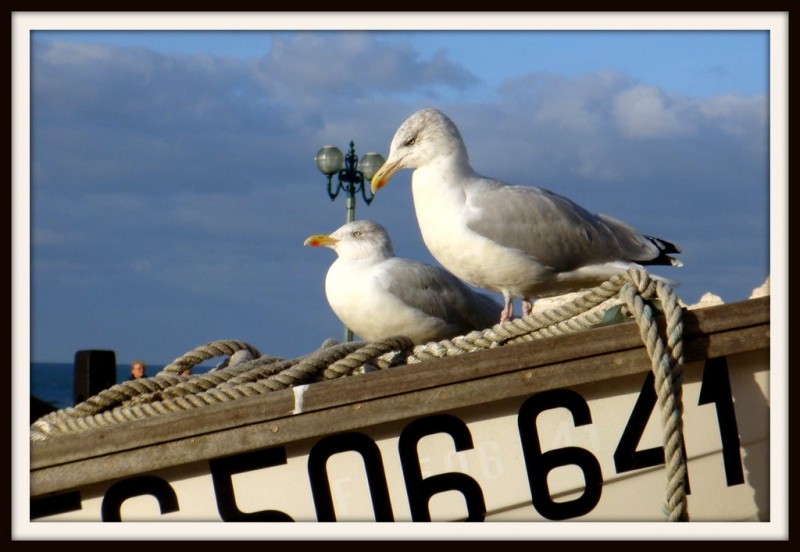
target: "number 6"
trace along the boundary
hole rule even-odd
[[[589,512],[598,504],[602,491],[602,475],[599,462],[589,451],[578,447],[566,447],[542,453],[536,422],[538,415],[547,410],[555,408],[567,408],[572,415],[576,427],[591,424],[591,414],[587,403],[578,393],[565,389],[557,389],[536,394],[525,401],[519,411],[518,420],[519,431],[531,493],[532,505],[544,517],[553,520],[562,520],[580,516]],[[574,501],[556,502],[551,497],[547,480],[550,470],[567,465],[577,465],[583,472],[585,487],[584,493]]]

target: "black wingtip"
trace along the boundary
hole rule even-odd
[[[678,246],[671,242],[664,240],[663,239],[645,235],[644,237],[654,244],[659,249],[659,255],[653,259],[640,263],[644,265],[669,265],[677,267],[683,266],[682,262],[669,255],[672,254],[680,254],[682,251]]]

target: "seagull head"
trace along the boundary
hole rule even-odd
[[[360,220],[347,223],[329,235],[321,234],[310,235],[304,242],[304,246],[316,247],[325,246],[334,250],[340,258],[348,260],[382,260],[394,256],[392,244],[388,234],[382,226],[372,221],[364,220]]]
[[[403,168],[416,169],[427,165],[442,157],[454,157],[466,161],[467,153],[463,140],[455,124],[443,112],[430,108],[418,111],[409,117],[397,130],[392,140],[388,159],[370,181],[373,194],[387,183],[394,173]]]

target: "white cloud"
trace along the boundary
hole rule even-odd
[[[255,63],[257,77],[268,94],[277,98],[299,102],[309,101],[319,107],[321,102],[330,100],[333,95],[349,101],[377,94],[401,94],[416,90],[430,90],[439,87],[461,89],[477,84],[480,80],[466,68],[451,62],[443,51],[438,52],[429,60],[425,60],[407,43],[394,44],[378,41],[373,34],[351,31],[334,31],[319,33],[300,32],[274,36],[269,54]]]
[[[753,155],[765,155],[768,147],[769,102],[762,96],[745,97],[732,95],[723,95],[711,98],[699,105],[698,110],[705,118],[708,124],[733,137],[745,145],[745,151]]]
[[[624,135],[636,138],[656,138],[673,137],[688,133],[693,130],[692,125],[682,118],[679,107],[668,99],[664,93],[654,86],[640,84],[618,94],[614,99],[614,116],[617,124]]]

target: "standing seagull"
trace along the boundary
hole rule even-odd
[[[406,335],[416,344],[438,341],[489,327],[495,324],[497,310],[501,308],[496,301],[473,290],[444,269],[412,260],[395,257],[389,236],[382,226],[372,221],[358,220],[346,224],[329,235],[311,235],[303,243],[312,247],[327,246],[334,250],[338,257],[328,270],[325,283],[326,295],[332,310],[345,325],[364,340],[377,340],[396,335]]]
[[[437,109],[424,109],[410,116],[398,129],[391,143],[388,159],[371,181],[373,194],[382,188],[396,171],[403,168],[417,169],[412,174],[412,189],[416,213],[423,240],[434,258],[456,276],[476,286],[501,293],[505,302],[500,318],[501,323],[512,318],[514,298],[522,298],[522,315],[531,314],[533,297],[546,297],[593,287],[633,265],[683,265],[668,255],[681,250],[670,242],[642,234],[620,221],[602,214],[594,215],[565,197],[539,187],[515,186],[477,174],[469,164],[467,151],[456,125]]]

